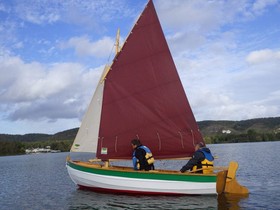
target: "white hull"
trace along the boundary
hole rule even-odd
[[[189,194],[193,195],[198,194],[216,194],[216,182],[201,182],[179,181],[167,180],[143,179],[131,178],[116,176],[110,176],[91,173],[78,170],[71,167],[67,165],[68,172],[73,182],[82,187],[89,188],[97,189],[105,191],[116,191],[129,193],[150,194]]]

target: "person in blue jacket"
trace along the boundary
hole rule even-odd
[[[201,142],[195,145],[195,152],[192,157],[187,163],[187,164],[183,166],[180,170],[183,173],[188,170],[198,173],[209,174],[213,172],[214,162],[214,157],[213,157],[209,148],[205,147],[205,143]]]
[[[145,146],[142,145],[139,139],[133,139],[131,142],[132,148],[134,149],[133,154],[132,160],[133,162],[133,166],[134,170],[143,170],[147,171],[150,170],[154,170],[154,159],[152,154],[149,148]]]

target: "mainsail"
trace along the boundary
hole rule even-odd
[[[147,145],[152,151],[155,158],[172,158],[190,156],[194,150],[194,143],[203,141],[177,72],[152,1],[149,1],[143,12],[134,26],[122,48],[115,58],[109,72],[106,76],[104,87],[102,107],[99,132],[99,139],[97,147],[97,157],[104,160],[118,158],[127,159],[131,158],[132,149],[130,142],[132,138],[140,138],[143,144]]]
[[[78,152],[96,152],[96,157],[103,160],[112,159],[130,159],[132,151],[130,143],[131,139],[138,138],[151,149],[155,158],[175,158],[189,156],[194,152],[194,144],[203,140],[186,96],[166,41],[158,18],[152,1],[149,1],[146,7],[127,38],[121,50],[114,59],[110,69],[105,68],[102,78],[97,86],[96,90],[71,149],[71,151]]]

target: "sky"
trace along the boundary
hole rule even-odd
[[[17,0],[0,0],[0,134],[11,134],[43,133],[52,134],[69,129],[79,127],[105,64],[112,60],[114,53],[114,45],[117,29],[120,28],[121,41],[125,40],[128,34],[147,2],[146,0],[68,0],[31,0],[27,1]],[[194,114],[197,121],[210,120],[242,120],[267,117],[280,117],[280,0],[154,0],[155,7],[180,77]]]

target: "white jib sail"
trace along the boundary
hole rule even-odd
[[[73,144],[71,148],[71,152],[91,152],[95,153],[97,149],[97,145],[99,133],[100,122],[102,105],[103,95],[104,85],[105,81],[101,81],[104,79],[101,79],[101,80],[98,84],[93,97],[91,101],[87,111],[83,119],[80,127]],[[105,67],[103,74],[106,72],[108,67]]]

